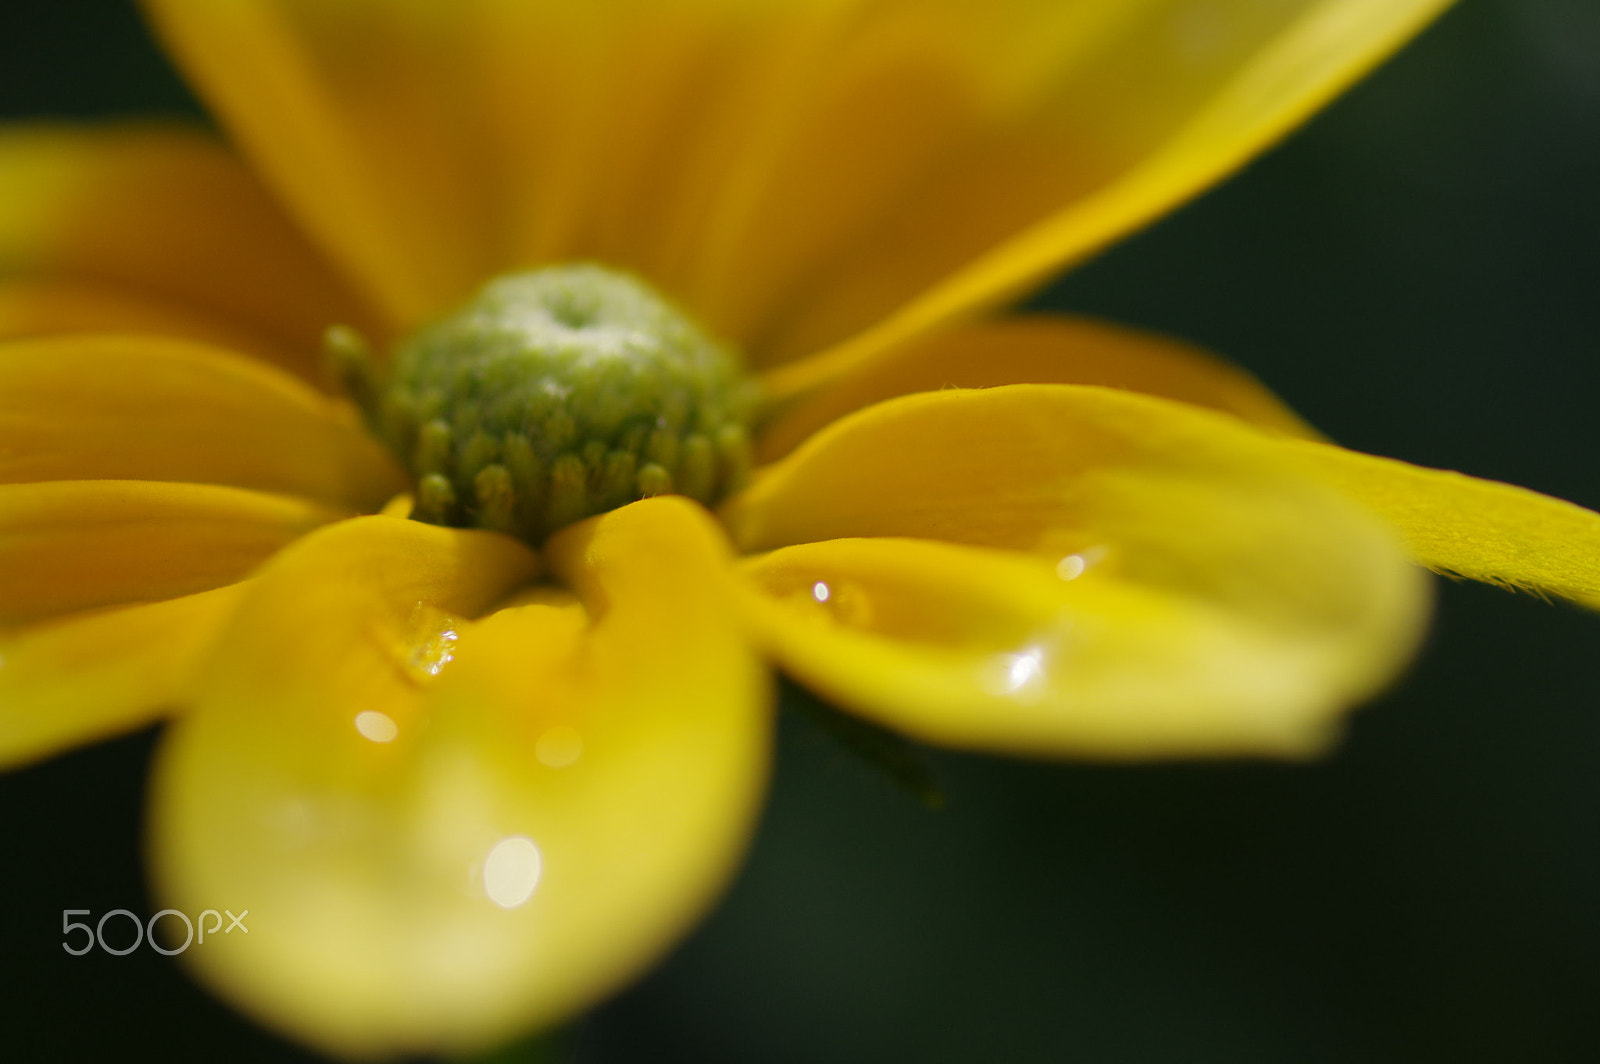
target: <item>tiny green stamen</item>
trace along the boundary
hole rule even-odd
[[[751,463],[748,430],[752,392],[733,355],[676,308],[635,278],[588,264],[511,274],[491,281],[464,307],[398,344],[387,371],[375,371],[361,336],[342,326],[328,331],[329,363],[375,429],[410,470],[416,484],[415,518],[433,523],[504,531],[534,543],[568,523],[653,495],[678,492],[712,505],[741,485]]]

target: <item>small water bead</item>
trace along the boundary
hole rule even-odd
[[[361,736],[375,743],[385,744],[393,741],[398,737],[399,731],[397,723],[388,715],[376,710],[366,710],[357,714],[354,719],[354,727]]]
[[[1052,676],[1063,668],[1065,647],[1063,631],[1042,632],[1027,644],[1013,650],[976,661],[981,686],[995,696],[1001,696],[1025,704],[1035,704],[1047,696],[1052,684]]]
[[[1087,564],[1081,555],[1074,554],[1063,557],[1056,565],[1056,573],[1059,578],[1065,581],[1070,581],[1079,577],[1087,568]]]
[[[871,592],[865,587],[854,581],[831,576],[824,578],[796,576],[794,583],[785,588],[784,595],[806,614],[816,619],[849,627],[867,628],[871,626],[876,615]]]
[[[401,664],[414,683],[425,684],[433,680],[454,658],[463,621],[459,617],[419,601],[413,609],[402,636],[404,655]]]
[[[409,468],[416,483],[415,518],[433,523],[504,531],[534,543],[566,524],[647,496],[677,492],[711,505],[740,486],[752,461],[748,430],[754,387],[740,373],[738,359],[679,310],[636,278],[592,265],[568,265],[503,276],[488,283],[466,306],[399,343],[386,373],[374,369],[358,337],[346,329],[329,330],[328,352],[376,432]]]
[[[1023,651],[1004,656],[1005,679],[1003,684],[1005,693],[1016,693],[1039,679],[1043,668],[1044,652],[1042,647],[1031,647]]]
[[[437,676],[448,663],[453,660],[458,633],[453,630],[447,630],[440,633],[416,649],[411,657],[411,666],[430,677]]]
[[[1062,557],[1055,566],[1056,575],[1064,581],[1071,581],[1080,577],[1091,568],[1103,562],[1109,553],[1107,547],[1096,545]]]
[[[493,903],[504,909],[516,908],[527,902],[536,890],[542,875],[543,863],[542,854],[534,841],[526,836],[509,836],[496,843],[485,857],[482,868],[482,881],[485,893]]]
[[[549,768],[558,769],[567,767],[578,761],[585,746],[580,732],[568,725],[557,725],[548,729],[541,734],[535,744],[535,756],[539,762]]]

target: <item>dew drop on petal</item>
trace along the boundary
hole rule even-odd
[[[1091,568],[1104,561],[1109,553],[1104,545],[1096,545],[1062,557],[1055,566],[1056,576],[1065,581],[1075,580]]]
[[[1055,568],[1056,574],[1061,580],[1068,581],[1076,579],[1087,569],[1087,562],[1080,554],[1070,554],[1060,559]]]
[[[579,759],[583,751],[583,741],[579,732],[570,726],[558,725],[543,732],[535,743],[535,757],[546,767],[559,769],[569,766]]]
[[[1042,672],[1043,650],[1036,646],[1019,653],[1007,655],[1005,688],[1009,694],[1020,690],[1036,680]]]
[[[840,625],[859,628],[870,627],[875,615],[873,596],[868,589],[851,580],[817,580],[809,583],[801,583],[792,594],[798,599],[798,603],[810,608],[813,616],[825,617]]]
[[[403,664],[414,681],[422,683],[433,679],[453,660],[459,636],[460,618],[424,603],[418,603],[409,622],[406,643],[410,648]]]
[[[368,710],[357,714],[354,720],[355,729],[365,738],[376,743],[388,743],[397,738],[399,731],[398,725],[391,717],[379,711]]]
[[[986,661],[982,667],[981,682],[992,694],[1031,702],[1043,696],[1047,669],[1052,655],[1045,645],[1034,644],[1013,652],[1001,654]]]
[[[459,635],[452,629],[443,631],[415,650],[411,659],[412,666],[430,676],[435,676],[454,658],[454,647]]]
[[[289,797],[280,803],[267,809],[264,816],[264,823],[276,836],[278,843],[289,849],[296,849],[314,843],[322,826],[317,807],[311,800],[304,797]]]
[[[536,844],[525,836],[511,836],[502,839],[491,849],[483,864],[483,885],[488,898],[501,908],[512,909],[524,904],[534,893],[542,874],[542,857]]]

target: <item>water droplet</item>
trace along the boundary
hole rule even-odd
[[[308,798],[290,796],[276,806],[270,806],[265,809],[263,819],[269,829],[275,832],[284,846],[295,848],[314,843],[319,835],[322,823],[316,804]]]
[[[1042,676],[1044,651],[1039,647],[1031,647],[1022,652],[1006,655],[1004,659],[1005,676],[1003,684],[1004,692],[1010,694],[1015,693],[1035,682]]]
[[[413,653],[411,663],[413,667],[425,672],[431,676],[436,676],[446,664],[453,660],[455,643],[459,637],[457,632],[452,629],[437,634],[434,638],[417,648]]]
[[[874,614],[871,597],[865,588],[853,581],[817,580],[808,584],[802,583],[791,593],[815,616],[825,617],[836,623],[851,627],[868,627]]]
[[[545,766],[556,769],[567,767],[577,761],[582,754],[584,745],[580,733],[574,728],[564,725],[558,725],[543,732],[535,743],[535,757]]]
[[[368,710],[357,714],[354,720],[355,729],[365,738],[376,743],[390,743],[399,735],[399,727],[391,717],[379,711]]]
[[[1103,561],[1108,554],[1107,547],[1097,545],[1062,557],[1055,566],[1056,576],[1065,581],[1074,580],[1083,575],[1087,570]]]
[[[979,666],[979,682],[992,696],[1009,698],[1025,704],[1036,703],[1049,695],[1051,673],[1060,663],[1062,633],[1046,632],[1019,649],[989,657]]]
[[[408,627],[407,645],[411,647],[404,664],[415,680],[426,681],[438,676],[442,669],[453,660],[461,623],[460,618],[419,601],[413,612]]]
[[[502,839],[490,850],[483,864],[483,882],[485,892],[491,901],[502,908],[511,909],[524,904],[534,893],[542,873],[542,857],[536,844],[525,836],[511,836]]]

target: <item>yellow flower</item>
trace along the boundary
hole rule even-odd
[[[1294,124],[1443,8],[1444,0],[586,0],[149,0],[157,28],[261,176],[203,135],[170,128],[17,128],[0,139],[0,746],[13,765],[174,713],[153,782],[152,868],[163,898],[177,910],[250,909],[250,935],[214,938],[184,954],[208,982],[251,1014],[335,1053],[471,1049],[579,1011],[657,957],[711,899],[739,854],[762,790],[769,729],[764,657],[840,705],[930,742],[1027,754],[1133,758],[1242,753],[1303,757],[1327,746],[1342,711],[1385,683],[1411,654],[1427,593],[1412,564],[1583,599],[1600,593],[1600,516],[1535,494],[1328,446],[1244,373],[1175,343],[1084,320],[980,316],[1221,177]],[[712,513],[680,496],[649,498],[562,529],[537,549],[505,535],[405,521],[405,476],[342,402],[318,391],[318,347],[328,325],[351,325],[387,348],[509,270],[587,260],[643,276],[745,354],[767,403],[754,481]]]

